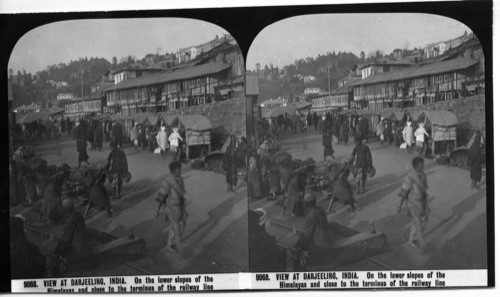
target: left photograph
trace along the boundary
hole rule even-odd
[[[235,39],[221,27],[200,20],[177,18],[149,18],[145,19],[114,19],[76,20],[52,23],[31,30],[18,40],[9,61],[9,115],[10,250],[12,279],[97,276],[234,272],[248,271],[247,158],[245,89],[245,65],[242,53]]]

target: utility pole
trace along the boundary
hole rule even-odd
[[[328,91],[329,97],[328,95],[328,100],[330,103],[330,107],[331,105],[331,95],[330,78],[330,60],[328,56],[327,64],[327,68],[328,82]]]
[[[330,96],[330,62],[328,58],[327,63],[327,68],[328,82],[328,86],[329,98]]]
[[[81,111],[83,114],[84,110],[84,106],[83,93],[83,75],[84,71],[82,67],[80,70],[81,92]]]
[[[84,71],[82,67],[80,73],[81,89],[81,93],[82,103],[83,101],[83,75]]]

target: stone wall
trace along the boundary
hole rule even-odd
[[[457,116],[459,123],[457,134],[457,141],[459,146],[462,145],[471,137],[475,130],[480,130],[484,133],[486,132],[485,125],[486,127],[485,102],[485,95],[474,96],[465,98],[438,102],[424,106],[414,107],[429,111],[436,110],[445,110],[453,112]],[[490,108],[492,108],[492,104],[490,104]]]

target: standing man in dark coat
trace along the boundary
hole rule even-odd
[[[340,137],[341,141],[339,142],[344,142],[344,143],[346,147],[348,142],[349,136],[349,129],[348,124],[345,120],[340,127]]]
[[[94,147],[97,151],[98,148],[100,152],[101,151],[103,146],[103,131],[101,123],[98,123],[95,129],[94,136]]]
[[[481,140],[481,131],[476,131],[473,144],[471,146],[468,152],[467,163],[470,167],[471,188],[478,188],[477,184],[481,181],[482,175],[482,168],[483,158]]]
[[[73,128],[73,123],[68,116],[66,120],[66,125],[68,133],[68,137],[71,137],[71,133]]]
[[[357,184],[357,194],[364,193],[365,191],[365,185],[367,174],[368,169],[372,167],[372,157],[371,152],[368,146],[363,143],[361,137],[356,137],[356,145],[351,155],[355,158],[355,163],[354,165],[357,170],[356,178]]]
[[[313,114],[313,123],[315,130],[316,132],[317,130],[317,129],[319,118],[317,114],[316,113],[315,111]]]
[[[112,141],[110,145],[111,145],[112,150],[109,155],[107,159],[108,164],[111,175],[110,182],[113,186],[113,198],[118,200],[121,196],[121,188],[123,181],[124,176],[128,171],[128,164],[127,159],[125,154],[116,143],[117,142]],[[118,189],[118,196],[115,195]]]
[[[66,130],[66,120],[63,118],[62,118],[60,123],[61,127],[61,132],[65,132]]]
[[[334,155],[333,157],[334,151],[332,145],[332,139],[331,134],[327,133],[328,132],[323,132],[322,143],[324,147],[324,160],[325,162],[328,156],[329,156],[333,159],[335,159]]]
[[[86,164],[89,165],[88,158],[89,160],[89,157],[86,150],[87,144],[85,137],[81,137],[77,138],[77,150],[79,154],[78,159],[78,168],[80,168],[82,162],[88,163]]]
[[[112,139],[115,143],[116,145],[121,147],[123,144],[123,132],[122,128],[120,124],[116,122],[115,121],[112,125]]]
[[[228,186],[227,191],[230,192],[234,192],[233,187],[236,186],[238,181],[237,176],[236,152],[236,140],[235,135],[230,135],[230,142],[226,150],[223,161],[223,168],[226,172],[226,181]]]

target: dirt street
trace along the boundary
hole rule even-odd
[[[86,220],[87,226],[112,234],[117,237],[126,236],[131,228],[136,237],[143,238],[147,244],[146,257],[132,262],[135,267],[157,274],[162,274],[183,272],[187,273],[218,272],[234,272],[247,270],[247,206],[246,183],[241,181],[236,188],[236,193],[226,193],[225,175],[219,173],[191,169],[189,164],[183,164],[182,173],[185,182],[188,218],[183,241],[183,252],[180,256],[166,251],[162,241],[164,237],[163,231],[167,225],[164,211],[156,218],[156,199],[161,182],[169,172],[168,165],[171,159],[164,159],[145,150],[136,152],[133,147],[125,149],[132,178],[131,182],[123,186],[121,199],[112,201],[114,216],[110,219],[105,211],[92,210],[90,218]],[[75,141],[66,137],[59,141],[45,141],[37,146],[37,154],[47,160],[49,164],[59,165],[66,163],[73,167],[77,166],[77,155]],[[88,150],[91,166],[104,164],[110,151],[109,144],[105,143],[103,151]],[[117,272],[112,269],[108,271],[99,271],[98,274],[112,274]],[[106,181],[105,185],[112,198],[112,190]],[[83,205],[78,211],[84,212]]]
[[[377,171],[376,175],[367,181],[367,192],[361,195],[356,195],[356,212],[348,212],[346,207],[338,205],[334,213],[328,215],[328,219],[348,226],[360,232],[369,231],[369,224],[373,221],[377,232],[385,233],[389,240],[389,252],[371,257],[397,269],[458,269],[487,268],[486,202],[486,187],[484,177],[479,190],[470,188],[469,172],[459,168],[440,166],[431,160],[425,159],[425,171],[428,176],[430,217],[425,235],[427,245],[424,253],[404,244],[409,234],[411,218],[404,207],[400,214],[396,212],[399,191],[403,178],[411,167],[411,159],[416,155],[387,144],[383,147],[374,139],[369,144],[373,158],[373,163]],[[316,161],[323,161],[323,149],[320,135],[311,127],[303,134],[281,136],[282,149],[292,154],[293,158],[305,159],[311,157]],[[336,161],[343,161],[352,153],[354,142],[351,136],[348,146],[333,144]],[[356,269],[360,270],[373,269],[367,261],[345,265],[342,269]],[[324,201],[321,205],[326,209],[328,201]]]

